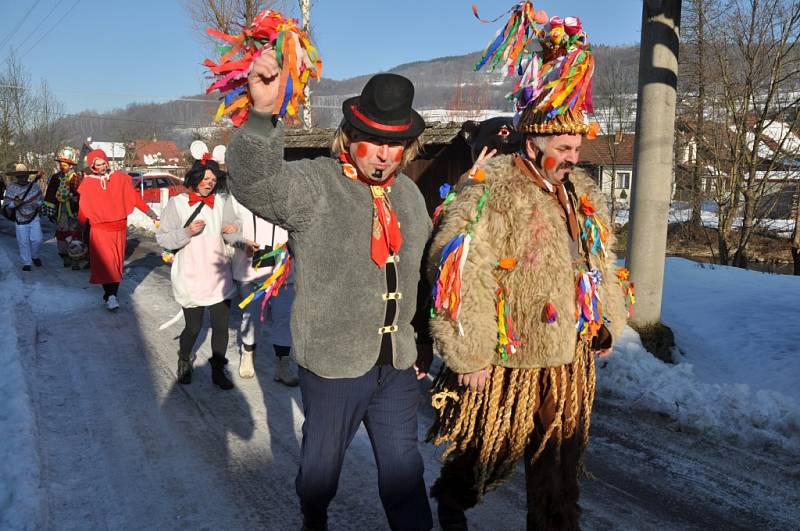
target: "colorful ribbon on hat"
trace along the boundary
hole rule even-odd
[[[254,61],[270,48],[275,50],[277,62],[281,65],[279,92],[284,96],[276,101],[272,114],[287,117],[289,122],[297,122],[297,115],[300,105],[305,103],[304,90],[310,79],[321,79],[322,62],[307,33],[300,28],[298,20],[285,17],[276,11],[266,10],[259,13],[250,25],[237,35],[229,35],[211,28],[205,29],[209,35],[227,43],[216,50],[222,54],[217,64],[207,58],[204,62],[216,80],[207,88],[207,94],[219,89],[223,96],[214,118],[216,122],[228,114],[235,128],[246,122],[252,101],[248,88],[247,77]]]
[[[501,67],[507,77],[519,76],[507,98],[514,101],[518,112],[535,102],[536,110],[549,120],[570,110],[593,112],[592,79],[594,68],[594,58],[580,20],[576,17],[553,17],[549,19],[544,11],[536,11],[530,0],[517,3],[509,12],[510,16],[504,27],[500,29],[484,51],[475,66],[476,72],[486,65],[491,72]],[[481,19],[474,4],[473,13],[483,23],[495,22]],[[541,49],[534,52],[535,47]]]

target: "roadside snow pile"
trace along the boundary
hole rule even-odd
[[[13,310],[5,313],[0,322],[0,336],[4,344],[0,350],[0,365],[3,369],[0,373],[0,456],[0,529],[37,529],[40,502],[38,492],[39,472],[34,439],[34,421],[18,347],[17,326],[18,314]],[[4,294],[5,307],[15,309],[25,296],[19,281],[12,272],[18,268],[1,248],[0,250],[0,291]]]
[[[719,266],[711,268],[678,258],[668,258],[666,266],[662,320],[672,328],[681,352],[675,365],[664,364],[645,351],[637,334],[628,327],[617,344],[614,353],[598,362],[598,392],[600,396],[636,409],[646,409],[664,414],[675,420],[677,427],[712,433],[747,445],[776,445],[791,450],[800,450],[800,388],[797,384],[800,367],[795,329],[800,317],[800,277],[767,274]]]
[[[156,229],[155,225],[151,219],[137,209],[134,209],[132,213],[128,217],[127,223],[128,227],[133,227],[145,230],[154,233]],[[161,208],[159,203],[148,203],[151,208],[155,211],[157,215],[161,216]]]
[[[788,450],[800,450],[800,406],[779,392],[762,390],[753,391],[748,384],[712,384],[699,382],[690,363],[666,364],[658,360],[644,349],[637,333],[627,327],[612,355],[598,361],[598,395],[621,405],[661,413],[674,420],[676,428],[707,433],[739,444],[756,446],[777,445]]]

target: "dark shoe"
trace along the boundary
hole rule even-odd
[[[64,258],[63,262],[63,266],[64,268],[68,268],[73,265],[72,259]]]
[[[214,354],[211,359],[210,362],[212,369],[212,382],[223,390],[229,390],[233,388],[233,384],[226,373],[225,368],[227,361],[224,357]]]
[[[83,269],[85,270],[89,270],[90,268],[90,263],[88,262],[84,265]]]
[[[323,522],[313,521],[308,518],[304,517],[303,520],[303,524],[300,531],[328,531],[327,522]]]
[[[43,263],[42,263],[41,259],[37,258],[33,258],[32,260],[34,265],[38,267],[42,267]]]
[[[29,272],[32,271],[32,267],[30,265],[26,265],[22,267],[22,270],[25,271]]]
[[[179,355],[177,374],[177,382],[183,385],[187,385],[191,383],[192,377],[192,365],[190,360],[186,360],[180,357],[180,352]]]
[[[454,506],[443,503],[440,499],[437,508],[437,514],[442,531],[468,531],[467,520],[464,511]]]
[[[75,271],[80,271],[80,265],[77,263],[73,263],[71,267],[72,270]]]

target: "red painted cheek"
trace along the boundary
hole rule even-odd
[[[401,161],[404,154],[404,148],[399,148],[395,156],[395,160],[396,162],[400,162]]]
[[[357,157],[362,158],[366,156],[368,152],[368,149],[365,143],[358,143],[356,150],[356,155]]]
[[[555,158],[551,157],[546,157],[544,160],[543,164],[545,169],[549,171],[555,168],[557,164]]]

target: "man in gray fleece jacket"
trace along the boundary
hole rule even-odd
[[[378,464],[379,492],[390,527],[396,530],[431,530],[431,513],[423,478],[423,463],[417,447],[417,409],[420,394],[417,380],[428,368],[417,362],[418,352],[411,323],[416,307],[420,266],[432,226],[422,196],[415,184],[399,170],[416,155],[425,121],[412,109],[414,87],[408,79],[392,74],[379,74],[370,79],[360,95],[343,103],[344,119],[333,140],[333,158],[283,162],[284,136],[282,123],[270,113],[278,96],[279,67],[271,50],[255,61],[248,81],[253,104],[248,122],[231,139],[227,156],[231,192],[243,205],[258,215],[287,229],[295,268],[296,290],[291,325],[305,416],[299,471],[295,482],[306,529],[327,529],[327,508],[336,491],[344,454],[362,421],[366,426]]]

